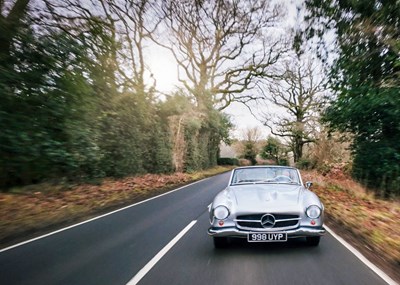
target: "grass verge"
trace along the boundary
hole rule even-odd
[[[309,180],[314,182],[311,190],[319,196],[325,207],[326,219],[326,224],[360,251],[370,260],[380,267],[396,281],[400,283],[400,205],[399,201],[389,201],[376,198],[363,187],[342,173],[331,173],[325,176],[315,172],[303,172],[302,176],[306,182]]]

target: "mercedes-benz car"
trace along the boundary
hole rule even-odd
[[[245,238],[249,242],[285,242],[292,238],[304,238],[309,246],[317,246],[320,242],[320,237],[326,233],[323,226],[324,216],[324,207],[317,195],[310,190],[311,182],[303,183],[299,170],[293,167],[279,166],[247,166],[237,168],[232,171],[228,185],[224,190],[217,194],[209,208],[211,226],[208,230],[208,234],[213,237],[215,248],[225,247],[231,238]]]

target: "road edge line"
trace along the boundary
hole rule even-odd
[[[392,285],[398,285],[398,283],[396,282],[389,276],[383,271],[370,261],[362,254],[355,248],[338,235],[330,228],[328,226],[324,225],[325,229],[337,240],[352,253],[362,262],[387,283],[387,284]]]
[[[16,248],[35,241],[38,240],[51,236],[56,234],[70,229],[105,217],[130,208],[150,201],[158,198],[172,193],[183,189],[201,182],[208,180],[211,177],[207,177],[207,178],[202,179],[180,187],[161,194],[130,205],[124,207],[95,217],[88,220],[83,221],[79,223],[68,226],[54,231],[34,238],[15,244],[2,249],[0,249],[0,253]]]
[[[179,233],[161,250],[132,278],[126,285],[135,285],[153,268],[157,263],[185,234],[196,224],[197,220],[194,220],[190,223]]]

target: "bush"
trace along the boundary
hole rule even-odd
[[[315,168],[315,161],[309,158],[301,158],[296,164],[296,166],[297,168],[307,170]]]
[[[285,158],[280,158],[278,161],[278,165],[283,166],[289,166],[289,160]]]
[[[225,157],[223,158],[218,158],[218,162],[217,160],[218,165],[239,165],[239,160],[236,158],[231,158]]]
[[[239,159],[239,166],[248,166],[252,165],[251,161],[247,159]]]

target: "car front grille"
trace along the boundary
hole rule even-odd
[[[282,214],[268,213],[268,214],[273,216],[275,219],[275,223],[272,227],[266,228],[262,225],[261,221],[263,216],[267,214],[266,212],[261,214],[257,214],[243,215],[238,216],[235,220],[239,228],[250,230],[279,230],[288,229],[292,228],[297,227],[300,219],[299,215],[289,214]]]

